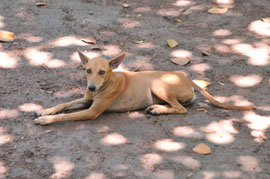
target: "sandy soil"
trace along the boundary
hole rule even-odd
[[[259,19],[269,16],[270,4],[268,0],[241,0],[237,1],[231,0],[177,0],[157,1],[78,0],[47,0],[48,6],[37,7],[34,0],[13,1],[9,0],[0,0],[0,29],[14,32],[17,39],[13,42],[0,44],[0,178],[138,178],[270,178],[270,143],[268,138],[270,123],[270,58],[270,24]],[[211,81],[208,91],[222,101],[234,104],[255,104],[259,109],[244,112],[219,109],[212,106],[199,93],[196,103],[188,108],[188,115],[178,115],[150,116],[141,111],[122,113],[105,113],[95,120],[57,123],[47,126],[34,125],[34,110],[49,107],[81,97],[86,86],[86,81],[76,52],[78,48],[88,51],[90,57],[101,55],[111,58],[125,51],[128,56],[120,68],[132,70],[162,70],[173,71],[177,70],[185,72],[190,78]],[[205,143],[213,150],[210,155],[200,155],[193,152],[192,148],[200,143]],[[214,15],[206,12],[213,6],[230,8],[226,14]],[[168,60],[173,57],[190,58],[190,63],[184,66],[178,66]],[[91,45],[81,42],[80,38],[90,36],[96,39],[97,45]],[[180,45],[174,48],[168,48],[166,39],[175,39]],[[94,46],[99,47],[103,50],[90,50]],[[126,8],[121,5],[127,2],[130,7]],[[204,56],[201,52],[206,52],[209,56]]]

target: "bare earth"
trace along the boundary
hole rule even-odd
[[[140,1],[94,0],[47,0],[48,6],[36,7],[36,0],[0,0],[0,29],[14,32],[16,38],[14,42],[0,43],[0,178],[114,178],[208,178],[270,178],[270,144],[269,140],[270,116],[270,23],[264,22],[260,19],[269,16],[270,0],[211,0],[155,0]],[[258,108],[252,111],[232,111],[215,108],[199,94],[196,103],[188,108],[188,113],[184,115],[151,116],[141,111],[122,113],[105,113],[95,120],[57,123],[47,126],[34,125],[34,110],[49,107],[81,97],[86,86],[85,74],[81,68],[77,52],[77,48],[88,51],[89,58],[101,55],[111,58],[124,52],[127,56],[120,69],[136,70],[152,70],[183,71],[192,79],[211,81],[208,91],[221,101],[229,103],[246,105],[255,104]],[[212,153],[207,155],[196,154],[191,149],[200,143],[205,143],[212,149]],[[214,6],[227,7],[229,12],[219,15],[210,14],[206,11]],[[189,58],[191,62],[183,67],[175,64],[168,60],[174,57]],[[87,44],[79,40],[91,36],[97,40],[96,45]],[[166,39],[174,39],[180,44],[174,48],[168,47]],[[102,50],[90,50],[95,46]],[[129,7],[123,7],[123,3],[128,3]]]

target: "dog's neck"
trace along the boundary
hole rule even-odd
[[[99,91],[95,92],[97,93],[93,95],[95,96],[98,95],[107,95],[109,91],[110,92],[115,92],[117,90],[119,92],[123,90],[125,85],[125,79],[124,75],[121,75],[121,73],[115,72],[112,71],[105,79],[103,84]]]

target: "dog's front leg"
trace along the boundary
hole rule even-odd
[[[56,115],[51,115],[43,116],[39,117],[34,120],[36,124],[46,125],[49,124],[56,122],[66,121],[77,120],[95,119],[97,116],[91,109],[88,109],[86,110],[81,111],[77,112],[64,114],[66,113],[64,113]]]
[[[104,101],[102,100],[96,100],[98,101],[94,101],[92,105],[89,109],[77,112],[70,113],[66,114],[64,113],[56,115],[48,115],[39,117],[34,120],[36,124],[46,125],[49,124],[56,122],[68,121],[77,120],[82,120],[93,119],[97,118],[100,114],[104,112],[112,102],[111,100]]]
[[[57,106],[42,110],[36,111],[37,116],[39,116],[52,115],[62,111],[69,110],[78,109],[87,107],[89,104],[90,106],[91,100],[87,100],[84,98],[80,98],[82,99],[78,99],[67,103],[57,105]]]

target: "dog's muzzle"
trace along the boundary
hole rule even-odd
[[[93,92],[96,90],[96,86],[94,85],[90,85],[89,84],[88,89]]]

